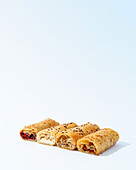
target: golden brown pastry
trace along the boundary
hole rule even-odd
[[[42,130],[50,127],[59,125],[59,123],[54,120],[53,120],[49,118],[46,119],[42,121],[41,122],[26,126],[20,131],[20,134],[21,138],[25,140],[36,141],[36,137],[38,132]]]
[[[81,125],[81,126],[66,130],[66,131],[59,132],[56,137],[56,142],[57,146],[67,149],[73,150],[76,149],[77,145],[77,140],[89,134],[99,130],[100,129],[98,125],[90,123],[89,121],[88,123]]]
[[[59,132],[63,131],[67,131],[65,130],[72,128],[77,127],[77,124],[72,122],[71,123],[63,124],[53,127],[46,129],[45,129],[41,131],[37,134],[37,142],[43,144],[51,145],[55,145],[56,143],[56,136]]]
[[[78,140],[77,145],[78,150],[82,152],[98,155],[110,148],[111,146],[115,145],[115,144],[119,139],[119,134],[115,131],[109,128],[104,128],[99,131],[88,135]]]

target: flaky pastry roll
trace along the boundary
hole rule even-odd
[[[88,123],[81,125],[81,126],[66,130],[66,131],[59,132],[56,137],[56,142],[57,146],[67,149],[73,150],[76,149],[77,145],[77,140],[91,133],[98,131],[100,129],[98,125],[90,123],[89,121]]]
[[[109,128],[104,128],[99,131],[88,135],[78,140],[77,145],[78,150],[82,152],[98,155],[105,151],[114,145],[115,145],[115,144],[119,139],[119,134],[115,131]]]
[[[63,131],[67,131],[65,130],[72,128],[77,127],[77,124],[73,122],[70,123],[64,124],[63,124],[53,127],[46,129],[45,129],[41,131],[37,134],[37,142],[42,144],[51,145],[55,145],[56,143],[56,136],[59,132]]]
[[[46,119],[42,121],[41,122],[26,126],[20,131],[20,134],[21,138],[25,140],[36,141],[36,137],[38,132],[42,130],[50,127],[59,125],[59,123],[54,120],[53,120],[49,118]]]

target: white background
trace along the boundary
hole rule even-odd
[[[94,169],[113,170],[136,169],[135,163],[136,147],[135,121],[136,119],[136,30],[136,1],[128,1],[78,1],[74,0],[64,1],[59,0],[41,1],[30,0],[26,1],[8,1],[0,0],[0,127],[1,131],[0,146],[0,169],[5,170],[11,169],[16,170],[57,169]],[[52,118],[61,123],[69,122],[73,121],[80,125],[89,121],[97,124],[102,128],[109,127],[119,132],[120,136],[119,142],[113,147],[99,156],[94,156],[74,151],[69,151],[53,147],[46,146],[31,142],[26,142],[20,139],[19,132],[22,127],[29,124],[38,122],[48,117]]]

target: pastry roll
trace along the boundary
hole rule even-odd
[[[99,131],[88,135],[84,137],[79,140],[78,139],[77,146],[78,150],[82,152],[98,155],[105,151],[114,145],[119,139],[119,134],[115,131],[109,128],[104,128]]]
[[[49,118],[46,119],[42,121],[41,122],[26,126],[20,131],[20,134],[21,138],[25,140],[36,141],[36,137],[38,132],[42,130],[50,127],[59,125],[59,123],[54,120],[53,120]]]
[[[98,125],[90,123],[90,122],[87,123],[82,125],[78,127],[72,128],[65,131],[59,132],[56,137],[56,142],[57,146],[67,149],[73,150],[77,148],[77,140],[89,134],[99,130],[100,129]]]
[[[62,131],[66,131],[68,129],[72,128],[77,127],[77,124],[72,122],[71,123],[63,124],[59,125],[55,127],[50,127],[52,128],[45,129],[41,131],[37,134],[37,142],[42,144],[51,145],[55,145],[56,143],[56,136],[58,133]]]

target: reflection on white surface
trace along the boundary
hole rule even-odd
[[[130,146],[130,143],[119,141],[121,142],[119,142],[115,145],[110,148],[106,151],[99,155],[102,156],[108,156],[118,151],[123,148],[128,146],[129,144]]]

